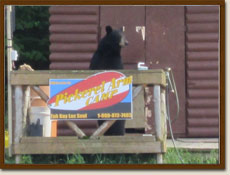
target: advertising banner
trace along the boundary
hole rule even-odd
[[[132,76],[127,77],[122,73],[115,71],[107,71],[105,72],[97,73],[85,79],[49,79],[50,93],[50,98],[47,103],[51,111],[51,119],[60,119],[64,120],[71,119],[85,120],[89,119],[100,120],[123,120],[132,119]]]

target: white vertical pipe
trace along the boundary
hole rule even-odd
[[[12,156],[12,139],[13,135],[12,126],[12,88],[10,82],[10,73],[12,70],[11,54],[12,48],[12,38],[11,25],[11,18],[12,6],[8,5],[6,9],[7,9],[7,43],[7,71],[8,84],[7,86],[8,92],[7,96],[8,100],[8,123],[9,141],[9,156]]]

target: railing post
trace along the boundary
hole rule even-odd
[[[167,140],[167,119],[166,115],[167,117],[166,110],[166,101],[165,94],[166,96],[165,91],[166,93],[165,89],[161,88],[161,127],[162,137],[161,135],[162,139],[162,146],[163,152],[166,152],[167,148],[166,142]]]
[[[153,89],[154,93],[153,91],[154,99],[153,97],[154,102],[154,106],[155,120],[155,124],[156,140],[158,141],[162,141],[162,137],[161,122],[162,124],[161,119],[161,96],[160,91],[161,93],[160,85],[154,85]],[[157,153],[157,163],[162,164],[163,162],[163,157],[162,153]]]
[[[15,116],[14,121],[15,119],[14,128],[14,145],[18,144],[20,141],[20,139],[23,135],[23,106],[24,102],[23,87],[21,86],[15,86],[15,90],[14,88],[15,94],[14,92],[15,97],[14,102],[15,100],[15,106],[14,112],[15,110]],[[15,161],[16,159],[16,164],[19,164],[20,162],[21,157],[20,155],[16,155]]]
[[[161,142],[162,148],[162,153],[158,153],[157,156],[157,163],[162,164],[163,162],[163,152],[166,152],[166,148],[167,132],[166,112],[165,91],[166,90],[162,89],[161,89],[160,85],[155,85],[153,89],[154,98],[154,104],[155,122],[156,140]]]

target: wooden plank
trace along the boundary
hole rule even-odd
[[[157,140],[161,140],[162,138],[161,122],[161,103],[160,90],[160,86],[154,86],[154,93],[153,91],[154,97],[154,106],[155,122],[156,138]]]
[[[190,143],[188,142],[193,143],[199,143],[197,144],[202,143],[215,143],[219,144],[220,140],[219,142],[219,138],[177,138],[176,140],[180,142]]]
[[[13,148],[14,154],[75,154],[77,153],[84,154],[111,153],[158,153],[162,152],[162,147],[161,142],[153,142],[154,137],[152,136],[145,137],[145,136],[138,137],[138,136],[134,137],[116,136],[110,137],[102,137],[91,139],[78,139],[75,137],[59,137],[53,138],[37,137],[23,138],[19,144],[15,144]]]
[[[21,101],[19,102],[23,101],[23,111],[22,122],[22,126],[23,132],[22,130],[22,135],[26,135],[27,133],[27,129],[28,117],[27,119],[28,115],[28,110],[30,106],[30,86],[24,86],[22,89],[23,96]],[[29,66],[25,64],[19,67],[19,70],[26,70],[33,71],[33,69]],[[19,99],[15,98],[15,102],[16,101]],[[19,109],[16,109],[16,113],[17,111]],[[17,86],[16,90],[18,88]]]
[[[47,102],[49,98],[43,90],[39,88],[41,87],[38,86],[31,86],[32,89],[40,96],[43,101],[47,103]]]
[[[49,83],[49,79],[81,79],[86,78],[91,75],[99,72],[103,72],[104,71],[84,70],[69,71],[61,70],[53,70],[51,71],[36,71],[32,72],[20,71],[12,71],[10,76],[12,85],[48,85]],[[147,84],[151,85],[155,84],[165,86],[166,84],[165,74],[163,70],[159,69],[155,69],[157,70],[140,70],[142,71],[134,70],[119,70],[119,72],[121,72],[128,76],[132,75],[133,77],[133,84]]]
[[[139,93],[143,90],[143,86],[139,85],[141,86],[138,86],[134,88],[133,89],[133,100],[135,100]]]
[[[219,142],[217,138],[215,142],[211,139],[200,140],[200,138],[195,138],[191,140],[189,139],[179,139],[175,140],[175,144],[176,143],[178,149],[185,149],[191,151],[205,151],[218,150],[219,148]],[[170,148],[174,148],[174,146],[171,139],[169,140],[167,140],[167,146]]]
[[[160,86],[159,85],[155,85],[154,88],[154,102],[155,120],[156,140],[162,142],[162,148],[163,152],[166,152],[167,147],[166,143],[167,135],[167,130],[166,113],[166,107],[165,94],[165,90],[160,88]],[[160,152],[158,155],[157,153],[157,162],[161,164],[162,162],[163,164],[163,156]]]
[[[133,141],[135,140],[143,142],[147,141],[148,142],[155,142],[156,140],[155,136],[149,135],[145,136],[141,135],[125,135],[123,136],[101,136],[88,139],[87,138],[88,142],[92,142],[92,143],[96,140],[100,140],[103,142],[107,142],[105,141],[112,142],[120,142]],[[75,142],[75,140],[83,140],[85,139],[80,139],[74,136],[67,136],[49,137],[42,137],[32,136],[34,137],[28,136],[30,137],[22,137],[20,141],[22,143],[60,143],[62,142],[69,143]]]
[[[23,103],[24,101],[23,108],[23,124],[22,122],[23,127],[22,125],[23,131],[23,135],[26,135],[27,133],[26,129],[27,131],[28,116],[28,110],[30,106],[30,87],[28,86],[26,86],[24,87],[23,100],[24,98]]]
[[[73,122],[67,120],[65,121],[67,125],[68,125],[70,129],[72,129],[78,137],[82,138],[86,136],[84,132]]]
[[[166,153],[167,147],[166,141],[167,139],[167,120],[166,115],[167,117],[166,110],[166,105],[165,90],[163,89],[161,89],[161,123],[162,139],[162,144],[163,148],[162,148]]]
[[[91,137],[94,137],[103,135],[116,121],[117,120],[108,120],[110,121],[105,121],[92,135]]]
[[[144,92],[144,88],[141,86],[136,87],[138,88],[133,88],[133,118],[132,120],[126,120],[125,127],[126,128],[145,128],[145,120],[146,122],[145,115],[145,109]],[[137,95],[134,97],[137,93],[139,94]]]
[[[160,92],[161,90],[159,85],[155,85],[153,89],[154,93],[153,91],[154,97],[154,108],[155,120],[155,124],[156,140],[158,141],[162,141],[163,139],[163,134],[161,124],[162,126],[161,110],[161,96]],[[162,164],[163,162],[163,155],[160,153],[158,153],[157,156],[157,162],[158,164]]]
[[[14,137],[14,141],[15,143],[19,143],[20,137],[21,137],[23,132],[22,133],[23,115],[23,103],[24,105],[23,101],[24,97],[23,99],[23,90],[22,86],[16,86],[15,89],[15,109],[14,107],[15,113],[15,124]]]

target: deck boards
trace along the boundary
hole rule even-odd
[[[58,137],[54,138],[44,137],[23,137],[19,144],[14,144],[13,147],[14,154],[79,154],[92,154],[103,153],[101,154],[112,153],[114,154],[119,153],[157,153],[164,152],[162,142],[155,141],[155,137],[151,136],[109,136],[111,137],[105,136],[100,137],[87,139],[79,139],[76,137]]]

